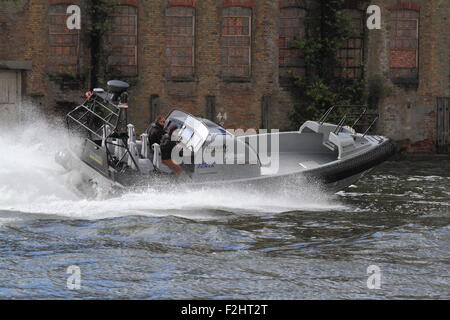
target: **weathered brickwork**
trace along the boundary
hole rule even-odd
[[[133,77],[138,75],[137,52],[137,47],[138,39],[137,35],[138,17],[137,13],[138,9],[136,6],[127,4],[122,4],[114,9],[112,15],[112,22],[111,31],[107,38],[107,45],[109,49],[107,68],[112,73],[119,73],[126,76],[131,76]]]
[[[306,36],[304,19],[319,15],[316,0],[121,0],[119,9],[114,12],[114,26],[105,42],[110,53],[105,70],[117,70],[134,84],[130,92],[130,117],[141,132],[156,114],[169,112],[172,108],[178,108],[219,121],[217,114],[221,114],[226,127],[252,128],[265,126],[287,130],[289,124],[288,113],[300,98],[293,87],[285,80],[289,68],[301,74],[305,72],[301,51],[289,47],[294,35]],[[398,141],[408,152],[434,152],[436,145],[436,97],[448,97],[449,69],[450,1],[430,0],[373,0],[369,1],[347,1],[358,4],[356,8],[348,8],[358,32],[337,55],[345,67],[335,72],[346,78],[362,77],[366,80],[368,88],[376,81],[382,87],[377,101],[380,115],[379,131]],[[89,72],[91,65],[89,35],[82,30],[78,32],[65,30],[61,20],[64,5],[79,4],[82,10],[82,27],[86,28],[90,23],[87,8],[90,2],[86,0],[20,0],[0,2],[0,61],[32,61],[32,70],[22,70],[24,98],[41,104],[45,112],[62,114],[74,104],[80,101],[82,93],[90,87]],[[382,30],[366,30],[365,25],[365,10],[369,4],[379,5],[382,10]]]
[[[381,132],[396,140],[410,152],[434,152],[436,147],[436,97],[449,97],[448,83],[449,79],[449,32],[450,28],[449,19],[450,5],[448,1],[393,1],[372,1],[382,7],[382,29],[371,32],[367,39],[368,45],[366,64],[366,76],[369,82],[376,77],[381,77],[385,89],[379,105]]]

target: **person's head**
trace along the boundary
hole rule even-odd
[[[162,116],[158,116],[156,120],[156,123],[161,124],[159,125],[163,126],[165,125],[165,121],[166,121],[164,117]]]

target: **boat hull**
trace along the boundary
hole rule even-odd
[[[122,183],[113,180],[101,174],[70,151],[66,151],[64,162],[57,159],[67,170],[75,170],[81,174],[80,184],[77,189],[91,195],[99,190],[110,190],[114,193],[126,191],[132,189],[148,188],[148,187],[165,189],[169,185],[174,184],[187,186],[191,188],[199,187],[203,188],[219,186],[262,188],[268,186],[276,191],[275,187],[289,185],[293,188],[314,184],[323,190],[330,192],[336,192],[344,189],[351,185],[378,165],[387,160],[395,152],[395,145],[389,138],[372,149],[346,159],[333,161],[313,169],[298,172],[279,175],[263,175],[255,178],[226,180],[214,180],[195,182],[188,177],[178,179],[171,175],[152,174],[141,176],[130,177]],[[70,161],[67,160],[69,153]]]

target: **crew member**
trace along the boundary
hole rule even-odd
[[[150,149],[152,147],[154,143],[160,144],[161,143],[161,139],[165,133],[164,126],[166,121],[164,117],[162,116],[158,116],[155,122],[151,124],[148,128],[146,132],[148,134],[149,144]]]

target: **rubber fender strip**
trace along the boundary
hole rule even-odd
[[[320,167],[307,172],[305,172],[305,177],[313,179],[317,179],[327,184],[336,182],[363,172],[380,164],[390,158],[395,152],[395,143],[390,139],[368,152],[345,161]]]

